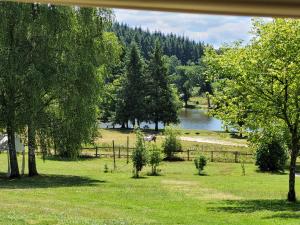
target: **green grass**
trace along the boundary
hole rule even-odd
[[[193,108],[198,108],[207,109],[207,98],[202,96],[194,96],[190,98],[188,102],[188,105]]]
[[[132,165],[127,165],[124,160],[117,160],[117,171],[110,173],[103,173],[105,163],[111,170],[112,166],[112,159],[95,159],[75,161],[63,161],[49,160],[44,163],[38,158],[38,166],[41,176],[34,178],[25,177],[21,179],[8,180],[2,176],[0,180],[0,224],[165,224],[252,224],[299,224],[300,214],[300,204],[290,204],[285,201],[288,184],[288,174],[280,174],[259,173],[253,165],[246,165],[246,176],[242,176],[241,164],[219,163],[209,163],[205,170],[205,176],[198,176],[192,162],[165,163],[160,167],[162,176],[151,177],[146,175],[150,168],[144,169],[142,179],[131,179]],[[0,171],[4,173],[6,169],[6,154],[0,154]],[[300,194],[299,184],[296,191]],[[298,184],[300,177],[296,177]]]

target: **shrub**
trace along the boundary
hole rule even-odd
[[[280,139],[280,138],[272,136],[273,135],[264,134],[264,135],[258,142],[256,152],[256,164],[262,172],[263,171],[273,171],[271,172],[279,171],[283,172],[284,171],[284,167],[288,158],[287,151],[285,146]]]
[[[108,173],[109,171],[108,165],[106,163],[104,166],[104,173]]]
[[[198,174],[201,175],[201,173],[204,169],[204,168],[206,165],[207,164],[207,160],[205,156],[201,155],[194,160],[194,161],[197,171],[198,169]]]
[[[151,167],[151,175],[158,175],[157,168],[163,159],[163,155],[161,150],[156,144],[152,144],[150,145],[149,156],[149,164]]]
[[[147,150],[145,146],[144,138],[142,133],[138,128],[136,131],[136,143],[135,148],[132,154],[132,159],[134,170],[134,177],[137,178],[139,177],[139,173],[146,164],[147,166],[148,158],[148,154]]]
[[[182,150],[182,148],[181,141],[177,138],[181,133],[179,128],[172,126],[166,126],[164,134],[165,134],[165,138],[162,147],[163,145],[163,150],[166,156],[166,159],[171,160],[174,158],[175,153]]]
[[[241,162],[242,175],[245,176],[246,174],[245,162],[243,159]]]

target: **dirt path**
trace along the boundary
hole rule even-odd
[[[202,143],[218,144],[221,145],[234,146],[247,147],[247,144],[233,142],[231,141],[215,139],[207,137],[180,137],[180,139],[184,141],[188,141]]]

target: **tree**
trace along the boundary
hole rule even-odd
[[[157,41],[152,55],[150,59],[148,70],[148,97],[146,102],[147,106],[147,111],[149,114],[149,119],[155,123],[155,130],[158,131],[158,124],[161,120],[164,124],[174,123],[178,123],[178,111],[180,107],[180,103],[178,100],[178,96],[175,90],[171,87],[169,79],[167,75],[167,71],[164,63],[162,59],[162,51],[158,41]]]
[[[135,148],[132,154],[132,158],[134,170],[134,176],[135,178],[139,178],[139,174],[142,169],[146,164],[147,166],[148,158],[148,153],[147,149],[145,145],[144,138],[142,133],[138,128],[136,131],[136,141]]]
[[[166,156],[167,159],[170,160],[174,159],[175,153],[181,151],[182,149],[182,147],[180,139],[178,139],[178,137],[181,133],[181,132],[177,127],[171,126],[169,126],[165,128],[164,135],[165,133],[165,138],[162,145],[163,147],[163,151]]]
[[[176,72],[175,83],[183,101],[184,101],[184,105],[186,109],[188,106],[188,101],[192,95],[193,89],[195,85],[194,82],[195,78],[195,74],[193,70],[193,66],[180,66],[176,68]]]
[[[155,144],[150,144],[149,151],[148,149],[149,155],[149,164],[151,167],[151,175],[158,175],[157,168],[162,161],[163,159],[163,155],[161,149]]]
[[[100,76],[97,69],[106,62],[102,54],[104,37],[103,32],[110,19],[110,12],[103,9],[80,8],[75,10],[74,23],[71,27],[72,31],[67,37],[71,39],[67,42],[72,46],[67,46],[63,59],[58,66],[62,75],[58,80],[60,84],[57,93],[57,103],[52,105],[51,111],[51,115],[54,126],[52,127],[54,136],[53,140],[61,156],[69,158],[74,158],[78,157],[82,143],[88,143],[92,142],[97,133],[97,121],[99,110],[98,110],[101,87]]]
[[[299,154],[300,140],[299,126],[300,116],[300,101],[299,97],[300,89],[300,79],[299,75],[300,63],[300,55],[299,50],[300,44],[299,40],[300,34],[300,23],[298,20],[286,19],[275,19],[271,22],[254,21],[254,29],[255,36],[250,45],[245,47],[237,46],[226,51],[214,61],[217,65],[214,70],[222,74],[232,77],[243,89],[246,93],[246,98],[248,103],[251,107],[252,114],[254,114],[255,121],[252,125],[258,129],[269,123],[283,123],[283,130],[288,130],[288,144],[290,155],[288,200],[292,202],[296,202],[295,181],[296,160]]]
[[[144,67],[144,63],[142,58],[140,55],[140,51],[136,43],[133,42],[127,54],[126,59],[126,69],[125,76],[122,80],[122,90],[118,93],[122,96],[119,97],[123,100],[123,104],[119,104],[123,108],[118,112],[122,112],[126,113],[125,116],[126,124],[129,119],[135,127],[136,119],[138,124],[144,120],[145,116],[145,84]]]
[[[269,171],[276,172],[278,171],[283,172],[288,158],[284,139],[283,137],[277,134],[273,134],[269,131],[263,131],[265,132],[261,132],[261,134],[256,144],[256,164],[262,172],[263,171]]]
[[[130,27],[126,24],[114,23],[111,29],[116,34],[126,48],[130,45],[132,41],[136,42],[140,47],[142,56],[147,60],[151,59],[151,54],[153,49],[155,45],[155,41],[158,40],[161,45],[163,54],[171,57],[175,56],[185,65],[189,60],[195,62],[203,55],[204,45],[202,42],[197,42],[190,40],[186,37],[178,36],[172,33],[166,35],[160,32],[155,32],[153,33],[148,30],[143,30],[139,27],[133,28]]]
[[[20,106],[22,96],[20,92],[20,89],[22,85],[22,75],[26,67],[26,60],[30,51],[28,51],[28,44],[26,41],[26,26],[24,26],[28,21],[29,6],[24,4],[1,2],[0,5],[0,14],[2,19],[0,21],[0,55],[1,59],[0,70],[0,102],[1,116],[0,114],[1,125],[6,128],[8,140],[10,171],[9,177],[11,178],[20,177],[15,146],[15,134],[22,126],[20,119],[20,113],[21,111]]]
[[[201,155],[200,156],[195,159],[194,158],[194,163],[196,168],[198,171],[198,175],[201,175],[202,172],[207,163],[207,158],[206,160],[205,156]]]

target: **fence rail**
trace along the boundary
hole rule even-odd
[[[239,162],[249,163],[253,162],[253,153],[247,152],[233,151],[221,150],[215,149],[217,150],[206,150],[202,147],[185,148],[181,151],[175,153],[175,157],[176,156],[184,160],[190,161],[193,160],[200,154],[204,155],[206,158],[212,162],[226,162],[241,163]],[[118,145],[120,146],[114,145],[108,146],[99,146],[82,148],[81,153],[82,156],[94,157],[99,158],[113,158],[114,160],[117,158],[126,158],[128,162],[132,154],[132,151],[136,148],[126,146]]]

